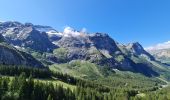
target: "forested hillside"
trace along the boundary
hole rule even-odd
[[[1,88],[0,96],[2,100],[38,100],[36,99],[45,100],[63,100],[61,99],[68,100],[120,100],[124,99],[137,100],[141,98],[145,99],[149,97],[147,93],[152,93],[152,91],[159,91],[154,94],[156,95],[160,93],[159,87],[161,89],[161,85],[165,84],[165,83],[155,79],[156,80],[151,80],[146,77],[140,77],[144,79],[142,79],[141,80],[131,79],[131,86],[128,85],[129,81],[128,82],[126,78],[124,79],[120,77],[124,77],[124,76],[115,76],[114,80],[108,78],[103,80],[98,80],[94,81],[86,80],[80,78],[76,78],[65,74],[53,72],[47,69],[42,69],[26,67],[20,66],[21,67],[13,66],[8,66],[4,65],[0,67],[1,76],[0,81],[0,90]],[[139,95],[142,93],[146,95],[144,98]],[[160,98],[166,97],[166,93],[165,95],[160,95]],[[119,77],[121,78],[121,80],[117,79]],[[139,83],[143,81],[143,83],[141,83],[143,84]],[[122,82],[127,82],[126,84]]]

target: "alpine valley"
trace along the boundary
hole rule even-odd
[[[27,23],[23,24],[15,21],[9,21],[7,22],[0,22],[0,75],[0,100],[170,100],[170,89],[169,85],[170,77],[170,58],[168,48],[167,50],[151,51],[147,52],[140,43],[136,42],[135,43],[123,44],[119,43],[113,39],[106,33],[90,33],[82,31],[77,31],[70,27],[66,27],[62,33],[49,26],[34,25],[31,23]],[[163,54],[167,55],[165,60]]]

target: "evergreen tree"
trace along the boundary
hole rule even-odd
[[[49,94],[47,100],[53,100],[52,96]]]

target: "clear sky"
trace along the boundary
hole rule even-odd
[[[102,32],[107,33],[114,39],[119,42],[124,43],[132,42],[137,41],[141,43],[145,47],[162,42],[170,40],[170,0],[0,0],[0,20],[5,21],[13,20],[18,21],[23,23],[30,22],[34,24],[47,25],[54,27],[57,30],[62,31],[65,26],[70,26],[78,30],[83,29],[81,28],[86,28],[88,32]]]

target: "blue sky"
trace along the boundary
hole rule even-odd
[[[51,26],[60,31],[62,31],[65,26],[70,26],[78,30],[83,29],[81,28],[86,28],[88,32],[102,32],[107,33],[114,39],[119,42],[124,43],[132,42],[137,41],[141,43],[145,47],[152,45],[170,40],[170,0],[0,0],[0,20],[5,21],[13,20],[18,21],[23,23],[30,22],[34,24],[47,25]]]

